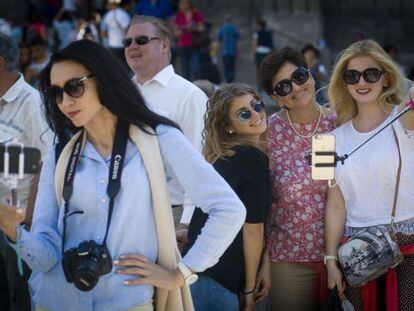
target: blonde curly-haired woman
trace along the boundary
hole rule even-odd
[[[243,228],[216,265],[199,274],[199,281],[191,287],[195,310],[237,310],[241,307],[245,310],[253,310],[255,302],[256,287],[256,278],[263,248],[264,226],[266,212],[269,204],[268,160],[262,149],[265,145],[265,140],[267,129],[264,105],[256,91],[250,85],[239,83],[233,83],[225,86],[215,92],[208,103],[205,121],[203,154],[208,162],[212,163],[217,172],[227,181],[245,205],[247,214]],[[194,243],[205,224],[211,220],[197,207],[190,223],[188,237],[190,246]],[[238,294],[241,298],[242,306],[239,306]]]

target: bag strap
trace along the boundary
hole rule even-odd
[[[395,219],[396,209],[398,198],[399,187],[400,181],[401,172],[402,164],[402,160],[399,142],[397,134],[394,128],[394,126],[391,126],[395,140],[397,146],[399,162],[398,165],[396,181],[393,204],[393,209],[391,215],[391,230],[394,231],[394,223]]]

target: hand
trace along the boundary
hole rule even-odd
[[[268,253],[266,252],[263,256],[263,260],[256,277],[255,300],[259,301],[265,298],[269,293],[271,289],[271,276],[270,259]]]
[[[333,289],[337,285],[339,297],[342,299],[345,299],[344,290],[345,292],[345,283],[343,280],[342,273],[339,269],[336,263],[337,262],[333,260],[329,260],[328,262],[327,260],[328,283],[328,289]]]
[[[114,261],[114,265],[119,269],[115,270],[117,274],[121,274],[135,276],[138,277],[125,281],[124,284],[128,286],[133,286],[147,284],[156,287],[170,290],[178,288],[184,285],[185,281],[183,275],[178,269],[178,268],[172,271],[164,268],[154,263],[150,262],[143,256],[135,254],[127,254],[119,257],[119,260]]]
[[[24,209],[13,206],[5,205],[0,203],[0,228],[8,237],[11,241],[16,242],[17,238],[15,230],[16,226],[23,221],[25,217],[25,213]]]
[[[180,223],[177,227],[176,232],[175,230],[176,236],[176,238],[179,250],[181,252],[187,244],[188,242],[188,225],[186,224]]]
[[[241,310],[252,311],[254,310],[255,302],[254,293],[248,294],[247,295],[242,293],[241,295],[240,293],[239,299]]]

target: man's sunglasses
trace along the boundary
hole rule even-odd
[[[54,85],[50,86],[47,90],[47,93],[51,100],[55,101],[57,104],[61,104],[63,100],[63,94],[64,92],[70,96],[70,97],[77,98],[81,97],[84,93],[84,81],[93,77],[95,75],[88,75],[90,76],[86,76],[79,78],[73,78],[65,82],[63,88]]]
[[[127,48],[132,44],[133,40],[134,40],[136,44],[140,46],[148,44],[150,41],[160,39],[157,37],[149,37],[145,35],[140,35],[142,36],[137,36],[134,38],[124,38],[122,42],[124,47]]]
[[[309,72],[308,68],[300,67],[294,71],[291,76],[291,79],[285,79],[280,81],[274,86],[273,93],[276,95],[283,96],[281,97],[286,96],[290,94],[292,92],[293,88],[292,82],[293,82],[297,85],[301,85],[307,82],[309,78]]]
[[[360,81],[360,77],[363,76],[364,80],[369,83],[375,83],[379,81],[384,72],[376,68],[369,68],[361,72],[360,72],[356,70],[345,70],[343,73],[342,77],[346,84],[347,84],[351,85],[356,84]]]
[[[244,109],[238,112],[237,116],[238,120],[240,123],[244,123],[248,121],[252,116],[252,110],[253,110],[258,113],[260,113],[264,111],[265,107],[264,103],[260,100],[257,100],[251,104],[251,109]]]

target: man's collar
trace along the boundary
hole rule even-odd
[[[162,85],[162,86],[167,87],[171,79],[175,74],[175,72],[173,66],[170,64],[157,73],[153,78],[145,82],[142,86],[150,83],[153,81],[155,81]],[[137,78],[136,80],[137,76],[136,74],[133,78],[134,81],[139,84]]]
[[[20,92],[23,87],[24,82],[24,78],[23,75],[19,73],[19,77],[17,81],[13,84],[1,98],[1,100],[6,102],[8,103],[13,101],[16,99]]]

